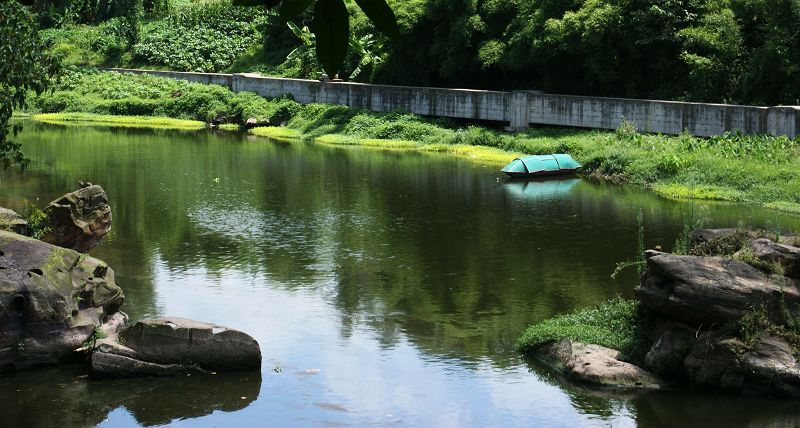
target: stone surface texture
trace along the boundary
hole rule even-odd
[[[636,296],[647,307],[657,312],[673,318],[691,323],[720,323],[736,320],[752,312],[754,308],[765,307],[774,314],[784,302],[789,308],[796,308],[800,302],[800,292],[796,281],[790,278],[770,276],[742,261],[720,257],[702,257],[677,255],[648,251],[646,255],[647,263],[647,270],[641,283],[636,290]]]
[[[143,320],[123,330],[117,335],[111,335],[105,339],[98,341],[92,356],[92,376],[97,377],[127,377],[157,375],[172,375],[202,371],[233,371],[259,369],[261,362],[261,354],[259,345],[252,337],[240,331],[217,325],[181,318],[165,317],[148,320]]]
[[[586,344],[567,340],[561,340],[544,346],[537,354],[539,358],[568,377],[579,381],[601,386],[611,387],[655,389],[660,388],[661,382],[658,378],[638,366],[619,360],[619,351],[597,345]]]
[[[124,293],[115,283],[113,270],[100,260],[66,249],[13,233],[0,231],[0,370],[21,369],[35,366],[56,363],[73,355],[76,348],[81,348],[97,328],[118,311],[124,300]]]
[[[44,210],[47,217],[50,229],[41,239],[46,242],[83,253],[90,251],[111,228],[112,216],[106,193],[101,186],[95,185],[88,186],[67,194],[49,204]]]

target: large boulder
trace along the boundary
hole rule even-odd
[[[0,207],[0,230],[8,231],[20,234],[26,234],[28,230],[28,225],[27,221],[14,211],[6,208]]]
[[[92,377],[105,378],[128,377],[159,375],[175,375],[184,373],[251,370],[261,368],[261,353],[258,343],[250,336],[242,332],[222,326],[180,318],[164,318],[141,321],[108,338],[98,341],[92,355],[91,370]]]
[[[85,253],[95,247],[101,238],[107,234],[111,227],[112,217],[107,195],[101,186],[88,184],[79,190],[67,194],[52,202],[44,209],[47,219],[49,229],[41,239],[46,242],[66,248]]]
[[[717,323],[737,320],[759,308],[765,308],[769,314],[781,315],[784,307],[796,310],[800,301],[797,281],[781,276],[768,275],[742,261],[719,257],[684,256],[648,251],[646,255],[647,270],[640,285],[636,288],[636,296],[647,307],[661,314],[697,325]]]
[[[117,312],[124,299],[123,291],[115,284],[113,271],[102,261],[76,252],[13,233],[0,231],[0,370],[22,369],[34,366],[56,363],[75,354],[74,350],[81,347],[95,335],[95,330]]]
[[[543,362],[571,379],[599,386],[638,389],[655,389],[660,388],[661,382],[656,376],[633,364],[619,360],[620,352],[612,349],[597,345],[576,342],[566,339],[545,345],[536,351],[535,355]]]
[[[785,339],[768,333],[763,333],[754,346],[746,346],[740,339],[722,336],[715,332],[709,332],[700,337],[691,352],[684,361],[684,366],[692,382],[696,385],[722,389],[749,395],[770,395],[800,398],[800,366],[794,354],[792,345]]]

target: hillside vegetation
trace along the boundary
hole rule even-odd
[[[355,6],[351,11],[352,36],[350,57],[340,75],[364,81],[500,89],[538,89],[560,93],[771,105],[800,103],[800,0],[665,0],[661,1],[627,0],[390,0],[401,28],[401,36],[392,42],[379,35]],[[256,71],[291,77],[317,77],[321,70],[313,55],[313,38],[308,37],[309,15],[298,18],[296,32],[271,13],[255,8],[236,8],[226,1],[146,0],[134,23],[123,6],[143,0],[110,0],[104,3],[123,5],[113,11],[90,13],[41,11],[45,37],[68,64],[142,66],[188,71]]]

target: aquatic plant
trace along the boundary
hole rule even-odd
[[[638,276],[641,276],[644,272],[646,265],[646,260],[644,256],[645,249],[644,238],[643,211],[640,209],[637,214],[637,255],[635,258],[626,260],[621,262],[618,262],[611,276],[612,279],[616,279],[617,275],[627,268],[635,267]]]

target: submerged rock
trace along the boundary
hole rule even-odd
[[[684,256],[648,251],[646,255],[647,261],[647,270],[640,285],[636,288],[636,296],[647,307],[661,314],[691,323],[716,323],[737,320],[750,313],[756,308],[763,307],[770,313],[778,313],[782,305],[796,309],[800,303],[800,293],[796,281],[790,278],[770,276],[741,261],[719,257]]]
[[[40,365],[53,364],[75,355],[74,350],[81,347],[94,335],[95,329],[103,324],[109,317],[117,312],[124,299],[123,291],[115,284],[113,271],[101,261],[76,252],[13,233],[0,231],[0,370],[21,369]]]
[[[0,207],[0,230],[8,231],[20,234],[27,234],[28,229],[28,225],[27,221],[14,211],[6,208]]]
[[[586,344],[565,339],[544,346],[536,352],[536,356],[550,366],[572,379],[600,386],[640,389],[655,389],[660,388],[662,383],[656,376],[633,364],[619,360],[620,352],[603,346]]]
[[[101,186],[88,184],[88,186],[67,194],[49,204],[44,210],[47,217],[49,229],[42,238],[43,241],[66,248],[85,253],[95,247],[101,238],[107,234],[111,227],[112,217],[107,195]]]
[[[91,367],[91,376],[100,378],[127,377],[158,375],[174,375],[194,372],[215,371],[233,371],[257,369],[261,366],[261,353],[258,343],[250,336],[240,331],[212,324],[180,318],[158,318],[150,320],[143,320],[125,329],[118,334],[98,341],[92,356]]]

